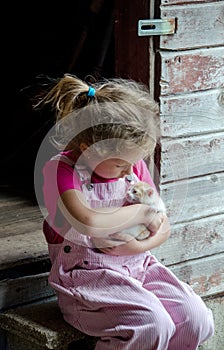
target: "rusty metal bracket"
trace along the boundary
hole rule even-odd
[[[143,36],[162,35],[167,35],[174,34],[175,32],[176,22],[175,18],[168,18],[164,19],[153,19],[139,20],[138,23],[138,36]]]

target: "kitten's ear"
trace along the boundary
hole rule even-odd
[[[154,191],[153,189],[149,189],[147,190],[148,196],[149,196],[153,195]]]

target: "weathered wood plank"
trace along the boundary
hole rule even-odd
[[[162,73],[160,83],[161,95],[166,95],[183,93],[187,93],[195,91],[205,90],[219,88],[223,87],[224,81],[223,79],[224,75],[224,47],[217,47],[217,48],[183,51],[178,52],[162,51],[160,52],[161,58],[161,66]]]
[[[114,44],[115,56],[114,65],[115,75],[120,77],[133,79],[148,84],[149,78],[149,63],[150,57],[148,52],[149,48],[149,42],[148,37],[138,37],[137,28],[137,23],[140,18],[148,18],[149,10],[149,0],[132,0],[131,2],[128,0],[114,0],[114,17],[115,15],[114,24],[114,35],[115,39]]]
[[[224,0],[161,0],[161,5],[171,5],[180,4],[185,5],[191,3],[210,3],[222,1]]]
[[[54,297],[48,299],[41,303],[33,303],[30,305],[26,305],[5,311],[0,314],[0,328],[6,332],[7,336],[7,349],[20,350],[46,350],[48,349],[63,350],[79,348],[80,350],[80,343],[75,342],[86,338],[85,346],[81,346],[82,349],[94,349],[96,344],[97,338],[89,337],[77,330],[66,322],[64,321],[63,316],[57,304],[57,299]]]
[[[161,123],[161,130],[162,136],[177,137],[181,136],[194,135],[211,132],[224,131],[224,92],[217,89],[213,90],[203,91],[188,94],[169,96],[161,96],[160,99]]]
[[[223,0],[219,2],[205,3],[190,3],[186,5],[162,6],[160,7],[161,11],[161,18],[177,18],[177,28],[175,34],[172,35],[160,36],[160,49],[176,50],[185,49],[189,49],[203,47],[223,45],[224,41],[224,5]]]
[[[224,214],[221,215],[213,216],[197,220],[190,222],[172,225],[170,238],[163,244],[159,247],[155,248],[152,252],[166,265],[171,265],[190,260],[203,257],[204,255],[208,256],[223,252],[224,252]]]
[[[1,228],[0,232],[1,232],[3,228],[5,231],[4,226],[15,223],[19,224],[20,222],[27,221],[36,221],[40,222],[41,218],[43,219],[43,217],[38,207],[29,207],[25,206],[23,207],[15,205],[14,205],[9,208],[10,207],[2,207],[1,210],[0,220],[1,222]]]
[[[1,256],[0,265],[0,269],[9,268],[20,264],[25,261],[30,261],[30,262],[39,260],[48,257],[48,253],[47,244],[45,238],[41,229],[36,231],[30,231],[14,236],[15,235],[10,235],[3,237],[1,237],[0,242],[1,242],[0,247],[0,258]]]
[[[224,340],[223,336],[224,332],[224,294],[221,296],[216,296],[211,298],[207,298],[204,300],[208,308],[212,310],[213,315],[215,324],[215,332],[213,337],[212,337],[200,346],[199,345],[198,350],[223,350],[224,348]]]
[[[204,258],[186,262],[176,265],[169,267],[180,279],[192,286],[192,287],[196,293],[203,297],[207,297],[213,295],[223,292],[224,280],[224,263],[223,265],[224,257],[224,253],[223,253],[212,256],[206,257]]]
[[[22,304],[26,304],[30,302],[55,295],[55,293],[48,283],[48,279],[49,273],[42,273],[37,275],[21,277],[22,278],[11,279],[5,280],[0,282],[0,310],[9,308],[10,307],[17,306]]]
[[[1,208],[0,219],[1,223],[0,230],[0,237],[6,237],[19,235],[42,230],[42,225],[44,214],[38,206],[27,199],[23,197],[19,196],[12,195],[1,192],[0,195],[0,210]]]
[[[10,223],[5,222],[0,228],[0,238],[14,237],[15,241],[17,239],[16,236],[19,235],[24,234],[28,234],[33,231],[33,234],[42,230],[42,218],[34,217],[34,220],[32,221],[29,219],[25,219],[19,222],[12,222],[14,223],[8,222]]]
[[[0,234],[0,238],[5,238],[14,237],[15,243],[17,239],[16,236],[19,235],[32,233],[33,234],[42,230],[43,215],[40,212],[39,207],[33,208],[29,208],[25,206],[24,208],[17,208],[16,204],[15,206],[11,206],[8,210],[4,207],[1,211],[2,214],[0,215],[1,219]]]
[[[168,215],[172,224],[177,223],[190,221],[204,217],[224,213],[224,173],[217,173],[210,175],[168,183],[160,184],[160,190],[161,196],[166,204]]]
[[[26,199],[19,197],[13,197],[5,196],[0,193],[0,208],[9,207],[16,205],[21,205],[19,206],[26,205],[29,203]]]
[[[161,156],[160,175],[164,182],[172,181],[217,172],[224,171],[224,133],[218,133],[177,139],[161,139]]]

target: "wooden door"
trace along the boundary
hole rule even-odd
[[[137,24],[139,19],[144,18],[148,18],[149,14],[149,7],[150,5],[148,0],[132,0],[134,1],[125,0],[121,1],[115,0],[114,9],[114,14],[115,18],[114,20],[115,52],[115,73],[116,77],[129,78],[145,83],[147,86],[149,83],[149,67],[150,63],[149,46],[149,38],[146,37],[138,38]]]

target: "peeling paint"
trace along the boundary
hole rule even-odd
[[[161,52],[162,64],[162,73],[163,77],[160,83],[162,95],[173,94],[217,88],[224,86],[223,76],[224,78],[224,47],[214,48],[200,50],[196,50],[192,53],[187,51],[182,52],[177,56],[175,52]],[[222,95],[219,100],[222,101]]]
[[[160,47],[167,50],[189,49],[203,47],[223,45],[224,39],[224,5],[223,1],[201,1],[193,0],[195,1],[183,0],[168,0],[165,2],[162,0],[161,11],[161,17],[165,12],[167,18],[177,18],[177,29],[174,35],[160,36]],[[166,6],[171,3],[174,6]]]

